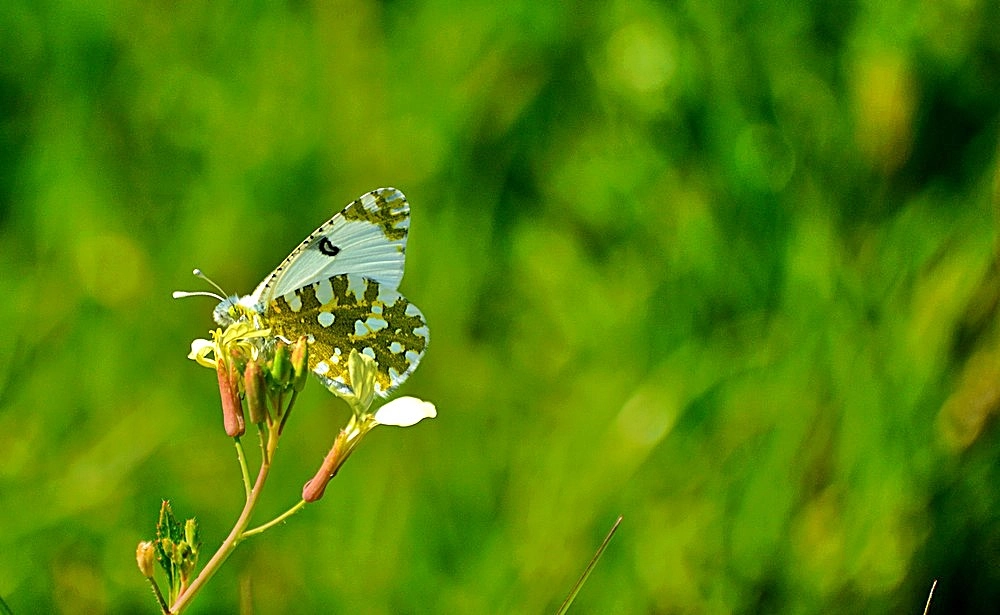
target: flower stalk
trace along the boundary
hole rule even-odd
[[[290,345],[280,340],[268,342],[269,330],[253,328],[249,322],[241,320],[212,332],[212,340],[197,340],[192,343],[189,357],[201,365],[215,369],[219,388],[225,433],[234,439],[246,496],[245,504],[227,537],[192,581],[200,543],[195,521],[191,518],[183,525],[175,521],[166,501],[162,510],[157,542],[140,543],[136,556],[140,571],[151,583],[163,613],[176,615],[184,611],[215,574],[241,542],[283,522],[306,506],[322,497],[328,484],[350,456],[365,434],[379,424],[407,426],[437,414],[432,404],[404,396],[371,412],[378,369],[374,360],[353,350],[347,358],[350,385],[348,392],[334,391],[348,403],[352,411],[348,424],[339,432],[316,474],[303,487],[302,500],[277,517],[252,529],[248,529],[273,464],[281,434],[309,371],[307,338],[302,337]],[[261,461],[253,483],[241,440],[246,430],[246,417],[257,429],[260,441]],[[167,574],[169,583],[168,599],[164,599],[154,578],[151,552]]]

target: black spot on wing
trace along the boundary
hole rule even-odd
[[[328,256],[333,257],[340,253],[341,249],[340,247],[333,244],[328,237],[324,236],[318,243],[318,248],[320,252]]]

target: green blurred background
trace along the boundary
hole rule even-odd
[[[401,392],[435,401],[440,417],[410,429],[381,428],[370,434],[321,500],[281,527],[242,545],[189,612],[235,612],[242,593],[259,613],[543,613],[557,608],[618,514],[625,522],[575,604],[575,613],[921,613],[933,578],[940,580],[931,612],[991,612],[1000,602],[1000,330],[996,232],[1000,109],[1000,5],[992,0],[809,2],[513,2],[211,3],[3,3],[0,9],[0,273],[0,596],[18,613],[155,612],[154,600],[134,564],[135,544],[152,535],[160,498],[170,498],[178,515],[199,517],[208,553],[221,542],[243,504],[234,448],[222,430],[215,376],[185,358],[190,341],[210,328],[211,300],[171,301],[171,290],[204,288],[189,272],[199,266],[230,292],[249,292],[308,232],[362,192],[389,184],[405,191],[413,208],[404,293],[426,313],[433,334],[429,353]],[[348,414],[344,404],[312,384],[289,424],[259,521],[294,503]]]

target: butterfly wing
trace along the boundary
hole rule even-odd
[[[303,240],[270,275],[262,281],[251,296],[253,304],[267,305],[275,298],[338,275],[359,274],[391,289],[398,288],[404,270],[405,252],[409,223],[409,206],[404,194],[393,188],[378,188],[352,202]]]
[[[421,311],[394,289],[358,274],[341,274],[275,297],[268,310],[268,324],[275,335],[294,340],[303,335],[310,336],[309,367],[324,385],[331,390],[349,393],[353,388],[347,366],[347,359],[353,349],[374,359],[376,364],[375,392],[384,398],[415,370],[429,343],[429,329]]]

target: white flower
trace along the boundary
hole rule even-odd
[[[209,353],[214,351],[215,345],[212,341],[205,339],[196,339],[191,342],[191,351],[188,356],[188,358],[194,360],[200,364],[205,366],[214,367],[207,358]]]
[[[373,417],[378,424],[405,427],[411,426],[426,418],[436,418],[436,409],[433,403],[409,396],[402,396],[380,407],[375,413]]]
[[[228,355],[229,349],[235,347],[241,348],[249,357],[256,359],[259,349],[255,339],[270,336],[270,329],[256,329],[248,322],[240,321],[227,326],[225,330],[217,329],[211,331],[213,340],[201,339],[193,340],[188,358],[194,360],[200,365],[211,368],[215,368],[219,359]]]

